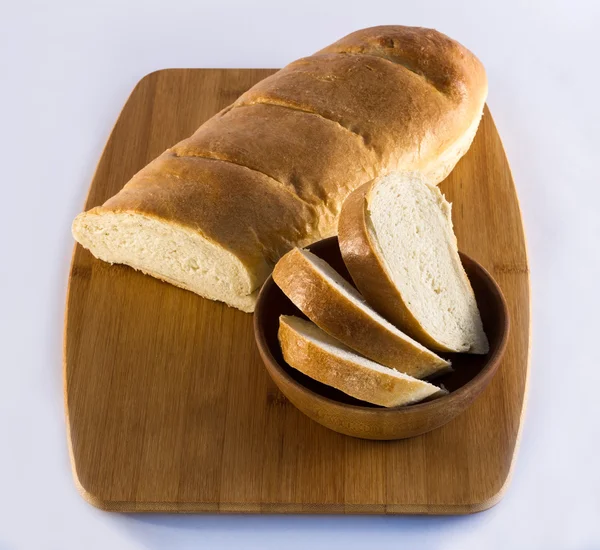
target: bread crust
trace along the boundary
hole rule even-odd
[[[278,335],[284,358],[289,365],[317,381],[336,388],[353,397],[371,403],[387,407],[399,406],[420,401],[426,398],[445,394],[443,390],[424,381],[413,378],[399,378],[390,373],[370,370],[350,361],[332,354],[298,332],[281,316]]]
[[[365,146],[360,137],[348,131],[344,131],[334,122],[313,114],[286,108],[277,105],[257,104],[227,110],[217,115],[202,125],[194,135],[176,145],[172,150],[180,156],[198,156],[223,160],[247,167],[264,174],[287,188],[305,202],[314,206],[319,211],[325,235],[334,227],[341,205],[339,197],[344,196],[363,182],[372,179],[381,169],[375,154]]]
[[[350,55],[342,53],[322,53],[293,62],[278,72],[258,83],[235,102],[234,107],[259,104],[268,104],[311,113],[337,123],[344,129],[360,137],[366,147],[374,152],[381,168],[380,172],[399,170],[430,172],[437,159],[467,132],[472,121],[480,119],[483,102],[480,89],[472,96],[466,93],[462,96],[458,94],[459,81],[446,90],[436,88],[426,77],[409,69],[404,65],[374,54]]]
[[[417,378],[423,378],[449,370],[449,363],[443,359],[409,339],[404,339],[384,326],[355,304],[332,285],[328,280],[299,249],[294,249],[281,258],[275,267],[273,274],[274,281],[295,305],[312,321],[320,328],[353,350],[378,363]]]

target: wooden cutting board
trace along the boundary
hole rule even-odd
[[[276,389],[262,364],[253,339],[252,316],[202,298],[122,266],[112,266],[97,260],[79,245],[75,247],[70,275],[65,334],[65,394],[68,434],[75,480],[84,498],[102,509],[125,511],[367,513],[467,513],[486,509],[501,499],[513,466],[521,428],[528,369],[530,321],[529,278],[521,215],[508,164],[490,113],[487,108],[472,148],[441,187],[453,205],[453,216],[460,249],[479,261],[498,279],[510,307],[512,329],[507,352],[496,378],[472,408],[441,429],[410,440],[383,442],[358,440],[329,431],[300,414]],[[146,76],[134,89],[110,136],[91,185],[85,209],[98,205],[117,192],[136,171],[173,143],[191,134],[203,122],[273,70],[163,70]]]

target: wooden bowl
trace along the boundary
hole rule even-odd
[[[270,276],[260,291],[254,315],[255,338],[262,358],[271,377],[284,395],[301,411],[313,420],[334,431],[359,438],[383,440],[400,439],[416,436],[433,430],[447,423],[466,409],[488,385],[498,368],[507,343],[509,328],[507,305],[500,289],[489,273],[479,264],[464,254],[460,253],[463,265],[473,287],[491,349],[486,356],[450,353],[439,354],[452,361],[454,371],[433,380],[438,385],[443,384],[449,391],[448,395],[428,402],[392,408],[384,408],[357,400],[336,389],[318,382],[289,366],[283,359],[277,335],[280,315],[295,315],[306,318],[283,293]],[[344,277],[352,282],[341,256],[336,236],[313,244],[308,248],[315,254],[325,260]]]

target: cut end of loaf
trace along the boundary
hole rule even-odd
[[[244,263],[233,254],[190,229],[139,213],[106,211],[100,208],[79,214],[73,223],[72,230],[74,238],[97,258],[110,263],[123,264],[212,300],[216,300],[246,312],[253,312],[258,293],[256,289],[262,281],[258,281]]]

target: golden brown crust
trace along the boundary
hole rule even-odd
[[[319,115],[336,123],[360,137],[366,146],[373,150],[382,166],[388,169],[395,169],[400,165],[418,169],[438,153],[441,142],[455,137],[454,130],[447,119],[454,110],[454,105],[448,97],[433,88],[418,75],[390,61],[376,57],[333,54],[323,54],[296,61],[259,83],[240,97],[234,105],[239,106],[260,103],[274,104]],[[436,139],[429,139],[432,128],[436,129]]]
[[[343,343],[366,357],[383,365],[417,378],[423,378],[448,369],[448,362],[428,351],[388,330],[335,288],[300,250],[294,249],[281,258],[275,267],[273,274],[274,281],[295,305],[320,328]]]
[[[343,130],[338,124],[313,114],[272,105],[257,104],[233,109],[217,115],[203,124],[194,135],[176,145],[172,150],[180,156],[198,156],[226,160],[261,172],[287,186],[303,200],[322,210],[330,227],[335,222],[341,206],[340,198],[345,196],[358,185],[373,178],[379,169],[374,153],[366,147],[360,138],[351,132]]]
[[[347,36],[309,57],[293,62],[277,73],[260,82],[236,101],[235,106],[261,103],[274,104],[313,113],[334,121],[362,138],[365,144],[376,153],[383,171],[398,169],[445,175],[448,170],[440,172],[431,167],[441,155],[459,141],[480,118],[487,92],[487,80],[483,67],[477,58],[465,48],[441,33],[431,29],[396,26],[385,26],[360,30]],[[449,165],[449,170],[460,157],[456,156]]]
[[[431,384],[414,378],[400,378],[388,373],[361,368],[353,362],[333,355],[295,331],[282,317],[278,335],[285,361],[291,366],[317,381],[336,388],[351,396],[364,401],[387,407],[397,406],[418,401],[443,392]]]
[[[441,92],[460,101],[471,100],[483,102],[487,86],[485,71],[480,61],[467,48],[436,30],[419,27],[391,26],[374,27],[358,30],[317,52],[317,54],[330,53],[341,53],[357,55],[371,55],[381,57],[403,66],[408,70],[423,77]],[[465,98],[464,94],[471,94],[473,98]]]
[[[454,351],[443,346],[426,332],[407,306],[376,252],[369,233],[367,215],[368,195],[374,182],[369,182],[351,193],[343,205],[338,224],[338,236],[340,248],[344,262],[357,287],[372,307],[388,320],[425,346],[438,351]]]

